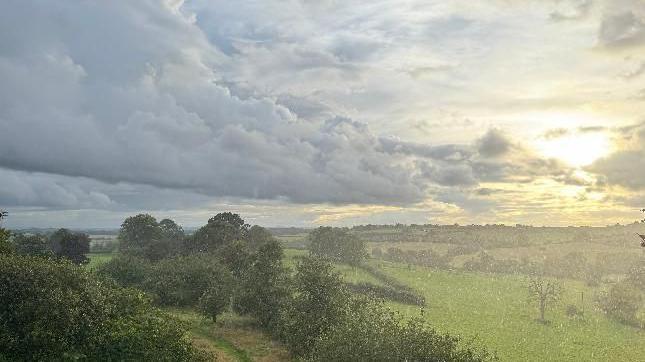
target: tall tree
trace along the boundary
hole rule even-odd
[[[242,240],[246,237],[249,227],[239,215],[228,212],[220,213],[209,219],[207,224],[196,231],[195,234],[186,241],[187,249],[193,252],[211,252],[223,245],[235,240]]]
[[[123,223],[120,230],[118,238],[120,242],[120,250],[124,253],[144,258],[155,261],[162,259],[177,253],[180,246],[184,238],[183,229],[173,221],[169,219],[165,219],[158,223],[154,217],[148,214],[140,214],[127,218]]]
[[[281,245],[274,239],[265,243],[251,256],[251,262],[249,266],[241,276],[239,286],[234,301],[234,309],[242,314],[247,314],[256,318],[262,327],[272,329],[275,325],[288,296],[288,271],[282,264],[283,252]]]
[[[74,233],[67,229],[62,228],[59,229],[50,236],[50,242],[54,255],[68,259],[74,263],[79,264],[86,264],[89,260],[86,255],[90,250],[90,239],[88,235],[83,233]]]

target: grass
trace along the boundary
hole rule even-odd
[[[113,253],[90,253],[86,255],[89,259],[89,263],[87,264],[87,268],[92,269],[94,269],[100,265],[107,262],[113,258],[115,254]]]
[[[226,313],[220,316],[215,324],[192,310],[176,309],[166,309],[169,313],[185,323],[196,346],[214,353],[219,361],[239,361],[243,362],[252,361],[270,362],[290,360],[289,354],[284,347],[257,328],[252,319],[240,316],[233,313]]]
[[[401,264],[378,262],[387,273],[419,291],[426,297],[428,305],[422,315],[440,331],[462,336],[467,340],[477,339],[475,343],[496,351],[501,361],[640,361],[645,357],[645,333],[608,319],[594,307],[594,295],[597,291],[589,288],[577,281],[562,281],[565,288],[563,299],[556,307],[547,311],[547,317],[551,322],[547,324],[536,323],[537,310],[528,300],[526,281],[523,277],[459,272],[448,272],[419,267],[409,270]],[[585,320],[567,318],[564,311],[569,303],[585,309]],[[420,315],[420,307],[389,303],[396,310],[409,317]],[[581,300],[581,292],[585,295],[583,304]]]

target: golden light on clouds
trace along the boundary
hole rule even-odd
[[[539,153],[545,157],[557,159],[575,167],[581,167],[589,165],[598,159],[610,153],[611,149],[611,142],[606,134],[599,132],[581,133],[568,134],[558,137],[543,139],[537,142],[537,148]]]

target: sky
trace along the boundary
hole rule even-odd
[[[634,222],[645,205],[645,0],[336,1],[332,0],[232,1],[203,0],[77,1],[6,0],[0,4],[0,208],[9,211],[6,227],[115,228],[128,216],[145,211],[159,218],[171,217],[186,226],[200,226],[219,211],[239,212],[249,223],[267,226],[301,226],[409,223],[460,224],[600,225]]]

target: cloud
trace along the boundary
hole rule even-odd
[[[209,44],[190,14],[184,14],[175,7],[158,7],[154,1],[132,3],[81,3],[74,7],[64,4],[47,4],[51,11],[62,12],[56,21],[48,18],[45,10],[27,9],[28,5],[16,4],[0,14],[3,34],[12,31],[15,36],[4,41],[5,47],[0,58],[0,74],[3,79],[0,119],[0,166],[17,170],[85,177],[111,183],[124,182],[187,190],[217,197],[225,196],[264,199],[284,199],[300,203],[316,202],[401,203],[421,201],[425,196],[424,186],[415,179],[416,171],[404,158],[378,151],[380,143],[367,126],[345,118],[335,117],[319,123],[300,118],[291,110],[269,98],[238,98],[218,82],[218,73],[212,69],[223,59],[221,53]],[[288,66],[333,66],[333,60],[319,57],[314,53],[301,53]],[[35,11],[30,22],[17,22],[27,11]],[[91,19],[102,27],[85,28],[84,19]]]
[[[576,20],[582,19],[588,16],[593,4],[593,0],[578,0],[576,1],[566,1],[561,3],[563,3],[562,7],[554,11],[549,14],[549,19],[555,22],[571,21]]]
[[[495,157],[503,155],[510,151],[514,146],[510,141],[500,130],[496,129],[490,129],[478,142],[478,151],[482,156],[489,157]]]
[[[608,185],[620,186],[635,190],[640,190],[645,189],[645,123],[639,123],[637,124],[617,129],[616,133],[622,136],[623,140],[629,142],[622,148],[607,156],[598,160],[588,167],[587,171],[600,175],[605,180]]]
[[[626,48],[639,47],[645,45],[645,20],[642,13],[643,9],[642,2],[640,5],[634,4],[634,9],[625,10],[615,13],[607,14],[602,21],[598,36],[598,42],[600,46],[607,48]]]

